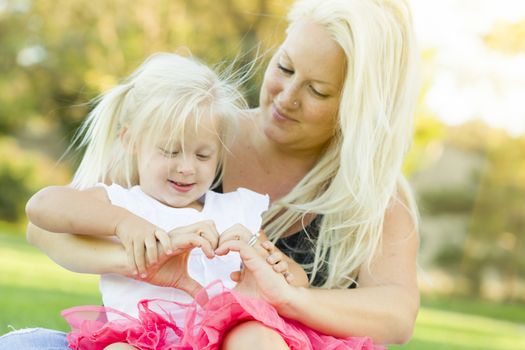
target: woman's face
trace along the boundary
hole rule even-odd
[[[263,128],[266,136],[278,144],[287,146],[298,151],[316,153],[320,152],[327,142],[334,134],[337,122],[337,115],[345,70],[345,56],[343,51],[324,28],[314,23],[304,21],[296,24],[290,28],[287,38],[270,62],[265,74],[261,90],[260,103],[261,113],[263,117]]]

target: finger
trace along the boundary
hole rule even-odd
[[[269,277],[277,279],[282,278],[282,282],[284,282],[284,275],[277,273],[272,269],[272,265],[267,263],[265,257],[263,257],[256,251],[255,247],[249,246],[246,242],[240,241],[228,241],[219,247],[216,251],[216,255],[224,255],[231,251],[239,252],[240,257],[243,262],[244,269],[240,272],[243,274],[249,273],[253,275],[257,281],[267,281]],[[241,274],[241,280],[245,280],[244,279]],[[263,250],[265,249],[259,248]]]
[[[201,305],[205,304],[206,303],[208,298],[202,298],[202,295],[198,295],[203,289],[202,285],[201,285],[193,279],[191,278],[187,278],[182,285],[181,289],[190,295]]]
[[[240,282],[241,278],[241,271],[235,271],[230,274],[230,278],[235,282]]]
[[[283,274],[289,270],[289,267],[287,262],[285,261],[280,261],[279,263],[272,265],[273,270],[279,273],[283,273]]]
[[[160,242],[162,247],[164,251],[167,255],[171,255],[173,253],[173,249],[171,240],[167,232],[162,229],[158,228],[155,231],[155,235],[156,239]]]
[[[284,274],[283,272],[283,275],[288,283],[291,284],[294,280],[295,278],[293,273],[289,272],[285,272]]]
[[[133,251],[133,247],[132,243],[130,244],[126,244],[124,245],[126,253],[126,257],[129,265],[132,269],[133,271],[132,270],[133,275],[138,275],[140,272],[135,262]]]
[[[146,249],[146,254],[148,266],[154,264],[158,263],[158,256],[156,240],[154,236],[147,236],[144,242]]]
[[[262,247],[267,250],[269,254],[273,254],[272,253],[277,250],[276,249],[275,245],[270,241],[268,240],[266,240],[261,243],[261,245]]]
[[[276,264],[282,261],[284,256],[283,255],[281,252],[277,251],[276,251],[272,253],[266,258],[266,261],[270,264]]]
[[[250,246],[245,242],[241,240],[232,240],[224,243],[215,250],[216,255],[225,255],[232,251],[239,253],[244,266],[246,267],[249,263],[253,264],[256,260],[263,264],[268,265],[264,258],[260,256],[255,247]]]
[[[205,229],[199,229],[197,232],[198,235],[204,238],[209,241],[211,247],[214,249],[218,246],[219,238],[218,234],[214,231],[207,228]]]
[[[196,235],[180,235],[175,238],[173,242],[174,244],[175,250],[180,250],[184,251],[190,249],[190,250],[199,246],[201,249],[208,258],[212,258],[216,255],[208,240],[200,236]]]
[[[248,241],[252,235],[252,233],[244,226],[240,224],[235,224],[220,234],[220,242],[222,243],[231,240],[241,240]]]
[[[133,242],[133,246],[134,260],[140,274],[140,278],[144,278],[147,276],[146,271],[146,267],[144,253],[144,244],[141,242]]]

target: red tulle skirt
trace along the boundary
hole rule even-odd
[[[202,290],[194,303],[186,304],[163,300],[142,300],[138,305],[138,317],[136,318],[110,308],[101,306],[79,306],[62,311],[62,315],[73,329],[67,336],[70,348],[81,350],[101,350],[113,343],[124,342],[143,350],[170,350],[174,349],[201,350],[218,350],[223,338],[232,327],[246,321],[255,320],[278,332],[292,350],[320,349],[325,350],[375,350],[386,349],[381,346],[374,345],[370,338],[360,337],[337,338],[319,333],[295,321],[281,317],[271,305],[262,300],[246,296],[230,290],[224,289],[220,283],[215,283]],[[175,305],[187,310],[184,322],[176,322],[167,310]]]

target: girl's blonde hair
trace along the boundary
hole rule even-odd
[[[229,78],[221,78],[209,68],[195,59],[168,53],[159,53],[151,56],[126,79],[122,83],[95,99],[96,106],[87,117],[75,139],[80,147],[87,147],[80,165],[75,174],[72,185],[77,188],[88,188],[99,182],[119,184],[127,188],[138,184],[137,164],[132,151],[140,143],[153,144],[165,139],[167,143],[180,142],[183,148],[185,130],[190,127],[199,128],[205,119],[212,121],[221,142],[227,146],[233,137],[237,119],[246,105],[233,80]],[[220,160],[217,175],[221,174]]]
[[[338,117],[338,130],[322,157],[311,171],[300,181],[290,193],[275,203],[265,216],[265,228],[272,239],[276,240],[286,229],[309,213],[323,214],[316,243],[314,263],[304,267],[312,273],[311,283],[326,263],[327,280],[322,287],[335,288],[344,288],[355,282],[360,268],[369,267],[372,260],[379,252],[385,213],[388,207],[395,201],[405,204],[417,224],[417,211],[411,191],[401,173],[402,162],[411,142],[414,109],[418,87],[416,74],[418,63],[411,22],[411,15],[407,2],[403,0],[300,0],[295,2],[289,14],[289,28],[302,21],[309,21],[324,27],[343,50],[346,57],[345,78],[341,93]]]

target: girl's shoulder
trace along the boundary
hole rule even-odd
[[[243,187],[238,187],[235,191],[227,192],[222,192],[208,191],[206,195],[206,202],[211,201],[219,205],[224,204],[241,205],[246,208],[264,206],[262,207],[268,208],[269,204],[269,196],[266,194],[262,194]]]

